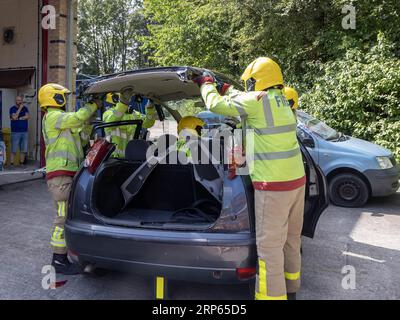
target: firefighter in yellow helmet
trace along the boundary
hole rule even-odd
[[[64,226],[66,217],[67,203],[72,183],[73,178],[77,172],[84,157],[80,133],[85,123],[96,111],[101,102],[97,100],[86,105],[77,112],[66,112],[67,97],[71,92],[62,86],[57,84],[46,84],[40,90],[38,96],[38,100],[40,107],[45,113],[42,124],[42,131],[46,147],[45,155],[46,157],[46,177],[48,188],[57,207],[57,217],[54,222],[51,240],[51,246],[53,250],[53,256],[52,265],[59,274],[71,275],[79,273],[78,267],[70,263],[67,256],[67,249],[64,234]]]
[[[201,132],[205,125],[205,122],[199,118],[192,116],[188,116],[181,119],[178,125],[178,132],[179,138],[176,146],[178,151],[185,153],[188,158],[191,158],[191,153],[189,143],[191,138],[196,138],[201,136]]]
[[[298,93],[294,88],[290,87],[285,87],[284,89],[284,93],[290,105],[290,106],[294,112],[298,109],[299,105],[299,97]]]
[[[255,190],[256,233],[258,256],[258,271],[255,297],[259,300],[278,300],[295,299],[300,286],[300,280],[301,258],[300,253],[304,208],[306,176],[300,148],[296,135],[296,120],[289,104],[283,93],[284,85],[283,75],[279,66],[276,62],[269,58],[262,57],[257,59],[250,64],[242,76],[247,92],[241,92],[230,87],[226,84],[217,83],[213,76],[205,74],[194,79],[201,89],[201,93],[206,105],[212,112],[227,116],[239,116],[246,119],[247,126],[248,134],[254,133],[254,158],[250,160],[251,176]]]
[[[108,93],[105,100],[106,108],[110,108],[115,107],[120,100],[120,94],[118,93]]]
[[[185,131],[192,134],[196,136],[201,136],[201,131],[204,127],[205,125],[204,121],[199,118],[193,116],[189,116],[181,119],[178,125],[178,135],[182,133],[185,129]]]
[[[149,102],[146,107],[146,115],[143,115],[139,112],[129,107],[133,92],[132,90],[123,92],[121,94],[115,93],[109,93],[106,97],[106,103],[112,107],[103,114],[103,121],[107,123],[132,120],[143,120],[143,128],[148,129],[154,125],[156,120],[156,112],[153,103]],[[111,141],[116,144],[116,149],[112,156],[116,158],[125,158],[125,150],[128,144],[134,137],[136,126],[124,126],[109,128],[105,130],[106,134],[111,137]],[[128,95],[126,95],[128,91]]]

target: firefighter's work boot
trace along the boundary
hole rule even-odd
[[[71,263],[68,259],[67,255],[54,254],[53,256],[52,265],[54,267],[57,274],[68,275],[76,275],[81,273],[80,267],[78,265]]]
[[[288,300],[297,300],[296,293],[289,293],[287,294]]]

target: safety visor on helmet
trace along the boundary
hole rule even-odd
[[[197,131],[198,136],[201,136],[202,134],[203,126],[197,126],[195,129],[196,133]]]
[[[254,78],[251,78],[245,81],[245,87],[246,91],[255,91],[256,81]]]
[[[112,100],[114,104],[117,104],[120,100],[119,95],[114,93],[113,95],[112,93]]]
[[[61,93],[55,94],[53,98],[55,101],[59,106],[63,106],[67,104],[68,98],[71,93],[69,92],[65,93]]]
[[[293,109],[295,105],[295,101],[293,99],[289,99],[288,101],[291,108]]]

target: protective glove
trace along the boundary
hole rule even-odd
[[[146,105],[146,109],[150,109],[151,110],[155,108],[153,101],[149,100],[148,101]]]
[[[102,109],[103,105],[103,99],[105,98],[99,95],[94,95],[91,102],[95,104],[96,104],[96,105],[98,109]]]
[[[202,75],[193,79],[193,82],[197,84],[200,87],[206,83],[215,83],[215,79],[212,76],[208,75]]]
[[[192,79],[194,83],[195,82],[200,88],[203,84],[208,83],[215,83],[216,81],[214,74],[208,71],[204,71],[203,74],[196,76]]]
[[[223,96],[225,95],[231,86],[230,84],[226,83],[218,83],[217,85],[217,89],[220,95]]]
[[[81,99],[86,103],[92,104],[96,104],[97,108],[99,109],[103,106],[104,94],[91,94],[93,95],[85,96]]]
[[[126,105],[130,105],[129,104],[134,93],[133,88],[129,87],[122,90],[120,98],[120,102]]]

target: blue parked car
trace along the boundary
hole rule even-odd
[[[347,207],[363,207],[371,197],[379,197],[393,195],[399,188],[399,168],[392,153],[384,148],[369,142],[347,136],[333,129],[323,122],[302,111],[298,111],[298,134],[299,138],[307,148],[316,163],[320,166],[327,178],[329,185],[329,192],[332,203],[338,206]],[[224,118],[209,112],[202,112],[198,116],[204,120],[210,129],[224,122]]]
[[[321,168],[327,177],[329,184],[329,192],[331,200],[335,205],[346,207],[360,207],[366,204],[370,197],[375,197],[388,196],[396,193],[399,187],[399,168],[392,153],[388,150],[375,144],[363,140],[350,137],[343,134],[333,129],[323,122],[302,111],[298,111],[298,119],[299,121],[298,132],[299,137],[308,149],[314,160]]]

